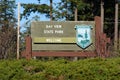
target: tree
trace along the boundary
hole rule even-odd
[[[34,14],[36,12],[42,14],[46,14],[46,17],[50,18],[51,21],[53,18],[53,14],[52,16],[53,10],[52,3],[53,5],[52,0],[48,0],[50,1],[50,5],[45,4],[22,4],[22,5],[25,10],[24,10],[22,15],[27,18],[29,16],[31,16],[29,15],[33,12]],[[39,2],[40,3],[40,0],[38,0]]]
[[[84,0],[82,1],[88,4],[92,5],[92,12],[94,15],[95,16],[100,16],[100,4],[101,0]]]
[[[4,59],[11,58],[15,56],[16,48],[16,35],[15,22],[16,20],[14,16],[15,2],[15,0],[0,0],[0,59]]]
[[[93,18],[92,11],[92,7],[90,4],[86,4],[86,3],[82,1],[84,0],[61,0],[61,1],[58,5],[57,7],[58,9],[56,16],[57,15],[56,17],[59,19],[63,19],[61,18],[65,19],[64,18],[67,20],[74,21],[75,19],[74,20],[75,17],[75,13],[78,21],[83,20],[92,20],[93,19],[92,16]]]
[[[104,26],[104,32],[106,32],[107,33],[110,38],[111,36],[111,39],[114,39],[114,19],[115,15],[114,17],[115,13],[114,14],[115,10],[115,1],[114,0],[112,1],[104,1],[105,14],[104,12],[105,18],[104,16],[105,26],[104,24],[105,28]]]
[[[15,4],[15,0],[0,0],[0,23],[1,25],[0,26],[7,26],[5,27],[9,26],[13,26],[13,25],[15,21],[14,12]]]
[[[61,0],[61,1],[60,3],[56,3],[56,6],[53,7],[53,0],[48,0],[50,1],[50,5],[46,4],[27,4],[23,4],[23,8],[25,9],[23,13],[23,16],[28,17],[32,11],[33,13],[37,12],[41,14],[46,14],[46,17],[50,18],[50,20],[64,20],[62,19],[68,20],[72,20],[73,22],[75,15],[74,15],[75,13],[77,17],[78,19],[79,20],[90,20],[92,19],[93,20],[92,7],[90,4],[86,4],[86,3],[82,1],[84,0]],[[41,0],[38,0],[39,2],[40,3]],[[77,14],[78,13],[78,16]]]
[[[53,10],[52,3],[53,5],[53,0],[50,0],[50,18],[51,22],[53,19],[52,8]]]
[[[48,4],[49,8],[49,10],[48,8],[49,12],[48,16],[50,16],[50,21],[54,20],[53,19],[53,13],[52,15],[53,11],[53,0],[49,0],[50,4],[50,7]],[[42,0],[38,0],[40,4],[40,2]]]

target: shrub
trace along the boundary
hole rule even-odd
[[[50,61],[31,60],[28,60],[30,61],[24,59],[18,60],[1,60],[0,63],[0,80],[119,80],[120,78],[120,58],[102,59],[98,58],[95,58],[91,59],[86,59],[75,61],[70,61],[62,59]]]

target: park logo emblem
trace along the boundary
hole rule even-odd
[[[85,49],[91,45],[92,43],[91,33],[91,29],[92,29],[90,25],[77,25],[75,26],[76,32],[76,41],[77,45],[83,49]]]

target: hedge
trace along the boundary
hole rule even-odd
[[[94,58],[90,59],[84,59],[76,61],[71,61],[63,59],[61,59],[49,61],[33,60],[34,59],[28,60],[30,61],[24,59],[16,60],[0,60],[0,80],[120,80],[120,58],[113,58],[105,59],[97,58]]]

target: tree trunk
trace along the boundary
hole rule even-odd
[[[103,0],[101,0],[101,33],[103,33],[104,20],[104,4]]]
[[[53,19],[52,10],[52,4],[53,4],[52,0],[50,0],[50,21],[54,20]]]
[[[76,22],[77,20],[78,22],[78,10],[76,6],[75,8],[75,13],[74,11],[75,15],[74,16],[76,17],[74,18]],[[74,61],[77,61],[78,59],[78,57],[74,57]],[[76,50],[75,52],[77,52]]]
[[[76,6],[75,8],[75,21],[79,20],[78,19],[78,10]]]
[[[115,3],[115,21],[114,34],[114,49],[117,50],[118,46],[118,3]]]
[[[119,51],[120,49],[120,29],[119,32],[119,42],[118,40],[119,44]]]

